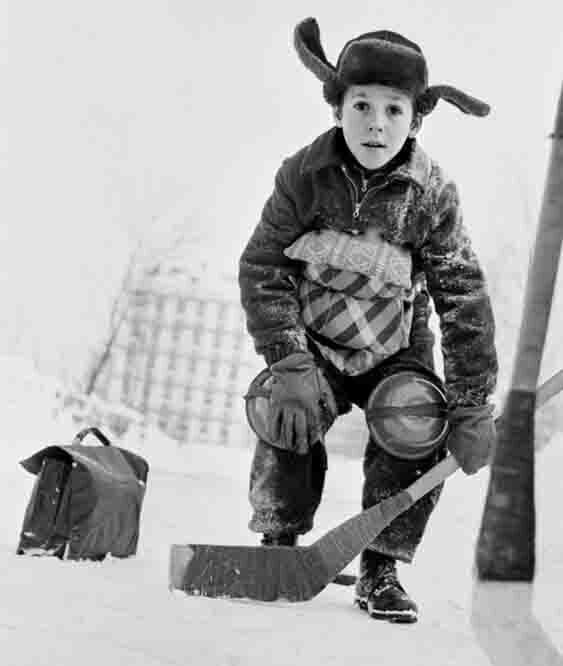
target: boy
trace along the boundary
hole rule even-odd
[[[267,431],[259,436],[250,476],[251,530],[263,533],[262,544],[295,546],[298,535],[310,531],[323,489],[327,458],[322,438],[334,419],[355,404],[366,410],[370,434],[365,453],[362,504],[364,510],[408,485],[450,451],[468,475],[487,463],[496,438],[489,396],[495,388],[497,369],[493,317],[482,271],[463,226],[456,186],[415,142],[422,121],[441,97],[471,115],[487,115],[489,106],[450,86],[427,86],[427,65],[419,47],[399,34],[387,31],[366,33],[347,42],[333,67],[324,54],[316,21],[310,17],[295,27],[295,47],[302,62],[322,81],[324,97],[333,109],[335,126],[282,163],[260,221],[241,256],[239,280],[248,329],[269,368],[270,388]],[[442,385],[433,373],[433,337],[428,326],[430,296],[440,319],[449,432],[429,454],[415,460],[394,455],[376,439],[377,419],[367,409],[370,396],[384,378],[407,368]],[[373,617],[402,622],[416,622],[419,609],[398,581],[396,561],[411,562],[441,488],[427,495],[385,529],[361,555],[355,601]]]

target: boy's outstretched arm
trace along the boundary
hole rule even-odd
[[[498,366],[495,344],[495,323],[484,274],[463,224],[457,189],[452,181],[441,184],[437,191],[432,231],[420,251],[427,282],[440,322],[447,399],[450,407],[484,405],[496,385]]]
[[[276,175],[274,191],[264,206],[261,218],[241,256],[239,264],[239,282],[241,293],[241,300],[247,319],[247,327],[254,340],[256,351],[264,356],[268,366],[292,353],[308,349],[296,289],[301,267],[300,263],[285,256],[283,251],[305,231],[298,208],[295,186],[291,181],[297,166],[291,158],[286,160]]]
[[[438,188],[432,230],[421,251],[421,255],[429,287],[440,321],[446,392],[449,410],[450,431],[447,442],[448,448],[467,475],[475,473],[490,460],[496,444],[496,436],[492,405],[488,404],[488,397],[495,388],[498,368],[494,338],[495,324],[484,275],[463,224],[457,189],[453,183],[447,182]]]

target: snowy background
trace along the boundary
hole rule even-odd
[[[459,182],[468,226],[488,276],[497,319],[501,377],[497,399],[499,405],[509,380],[516,343],[525,281],[540,206],[555,106],[563,77],[562,6],[547,0],[532,3],[479,0],[466,4],[432,0],[423,3],[323,2],[206,2],[102,0],[95,2],[15,0],[0,3],[7,20],[0,22],[0,63],[6,87],[0,111],[0,181],[3,185],[0,220],[0,390],[5,457],[0,472],[0,573],[2,653],[6,664],[74,663],[78,652],[84,663],[130,664],[177,663],[218,664],[291,663],[470,664],[490,663],[471,630],[472,557],[487,476],[452,479],[415,565],[401,575],[421,607],[421,622],[408,630],[369,622],[350,606],[350,589],[330,588],[309,605],[264,607],[190,599],[166,590],[168,545],[190,541],[254,542],[246,529],[248,449],[221,449],[221,472],[216,470],[217,449],[196,444],[180,449],[154,431],[144,438],[130,430],[125,446],[143,451],[151,465],[139,556],[131,561],[81,565],[15,557],[14,550],[32,480],[16,463],[45,444],[67,442],[75,432],[66,414],[57,414],[56,386],[82,385],[94,352],[107,336],[111,309],[133,253],[153,263],[181,238],[185,265],[194,271],[236,270],[236,261],[270,191],[279,161],[328,127],[331,119],[316,79],[301,66],[291,46],[292,27],[308,14],[318,17],[326,53],[333,63],[347,38],[373,28],[394,28],[421,44],[429,63],[431,83],[451,83],[488,101],[494,110],[487,120],[468,118],[443,102],[425,122],[420,142]],[[563,544],[560,525],[557,469],[561,469],[563,420],[554,400],[549,416],[551,442],[538,459],[539,573],[534,588],[534,619],[517,617],[522,638],[515,653],[497,651],[494,663],[518,663],[524,645],[547,645],[554,660],[563,652],[563,614],[559,592],[563,579]],[[324,504],[317,520],[317,536],[359,508],[360,461],[333,456]],[[563,332],[563,305],[559,279],[542,368],[542,380],[562,368],[559,340]],[[504,597],[505,613],[524,606]]]

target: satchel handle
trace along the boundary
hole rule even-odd
[[[83,440],[88,434],[92,434],[96,436],[101,443],[106,446],[110,446],[111,444],[109,439],[103,434],[99,428],[95,426],[91,426],[83,429],[76,434],[72,442],[73,446],[74,445],[80,444]]]

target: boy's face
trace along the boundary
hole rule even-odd
[[[367,169],[377,169],[389,162],[402,148],[407,138],[415,136],[420,127],[420,120],[414,117],[412,100],[406,93],[388,86],[377,84],[351,86],[346,90],[340,110],[335,112],[336,124],[341,127],[348,147],[360,164]]]

